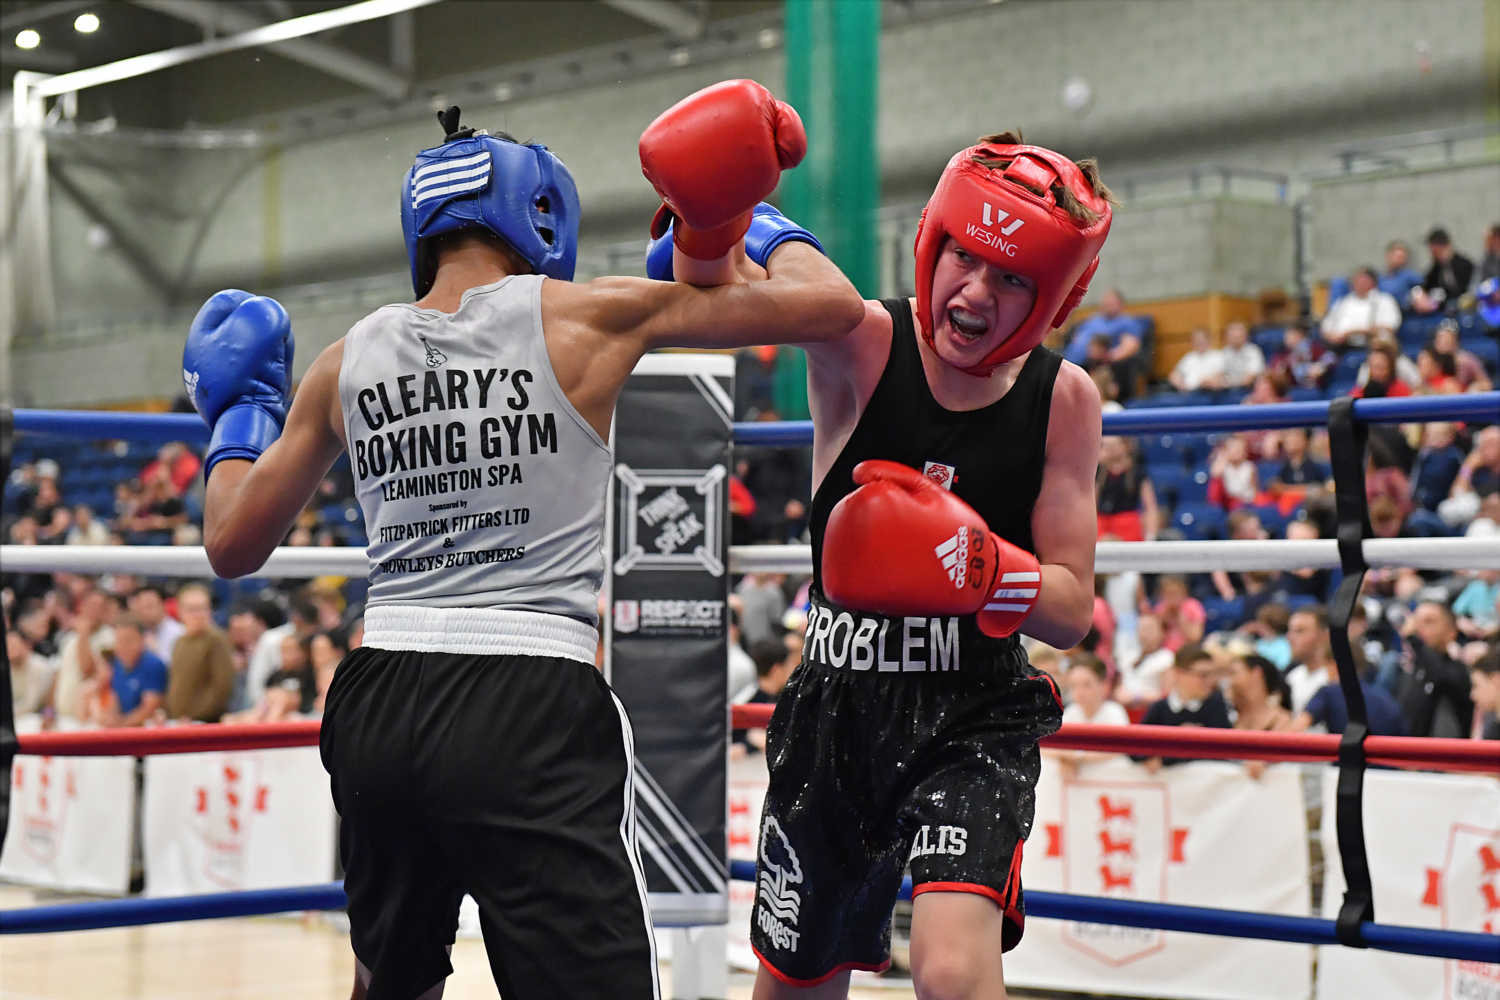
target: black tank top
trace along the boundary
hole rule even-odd
[[[814,596],[829,607],[821,591],[822,547],[828,516],[837,503],[856,488],[851,476],[855,466],[868,459],[887,459],[907,465],[938,479],[949,478],[951,491],[972,506],[998,536],[1034,554],[1030,517],[1042,483],[1053,384],[1062,361],[1061,355],[1040,346],[1033,350],[1009,391],[993,404],[971,411],[949,411],[935,400],[924,372],[908,298],[881,300],[894,321],[890,354],[880,380],[853,433],[814,494],[810,518]],[[1018,639],[993,640],[981,634],[971,616],[959,620],[965,658],[983,652],[993,655],[1015,651]]]
[[[1141,491],[1139,477],[1133,467],[1121,473],[1110,472],[1102,464],[1097,471],[1097,512],[1102,515],[1135,511],[1139,508]]]

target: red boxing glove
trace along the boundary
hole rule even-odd
[[[998,638],[1014,634],[1035,603],[1040,587],[1040,566],[1034,556],[995,535],[968,504],[909,466],[873,459],[856,465],[852,479],[861,486],[838,503],[830,514],[823,539],[822,588],[829,599],[847,607],[894,616],[976,615],[983,633]]]
[[[798,113],[753,80],[730,80],[699,90],[664,112],[642,134],[639,145],[642,170],[665,203],[652,222],[652,236],[659,239],[674,216],[680,221],[673,227],[675,247],[696,260],[714,260],[724,256],[747,233],[754,207],[774,191],[781,171],[796,166],[806,153],[807,137]]]

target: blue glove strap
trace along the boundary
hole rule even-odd
[[[786,242],[793,241],[805,242],[826,255],[826,251],[811,232],[799,226],[780,213],[775,207],[762,202],[756,208],[748,231],[745,237],[745,248],[747,256],[758,265],[764,267],[773,251]]]
[[[762,202],[755,209],[749,229],[745,237],[745,247],[748,258],[764,268],[772,252],[787,241],[798,241],[807,243],[826,255],[826,251],[811,232],[793,223],[770,204]],[[670,225],[664,234],[648,243],[646,262],[647,277],[655,280],[674,281],[672,229]]]
[[[240,404],[231,407],[222,414],[214,426],[204,463],[204,478],[206,483],[216,463],[225,459],[243,459],[254,461],[279,437],[282,430],[281,424],[262,408],[253,404]]]

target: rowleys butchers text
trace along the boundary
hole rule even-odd
[[[358,480],[391,475],[380,486],[384,500],[390,501],[522,482],[522,471],[519,462],[501,462],[478,468],[450,468],[468,463],[470,443],[477,444],[480,457],[487,460],[557,452],[557,433],[554,413],[523,413],[531,403],[525,387],[535,380],[530,370],[486,369],[450,369],[399,376],[392,385],[384,381],[357,391],[357,407],[372,435],[352,441]],[[468,439],[468,427],[461,421],[398,424],[433,413],[471,409],[489,409],[493,392],[497,410],[501,410],[501,386],[508,382],[511,391],[502,400],[506,411],[479,421],[477,443]],[[448,466],[449,471],[421,472]]]

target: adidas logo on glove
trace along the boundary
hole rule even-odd
[[[934,550],[947,574],[957,590],[963,590],[967,581],[967,570],[969,558],[969,528],[961,525],[956,534],[938,546]]]

